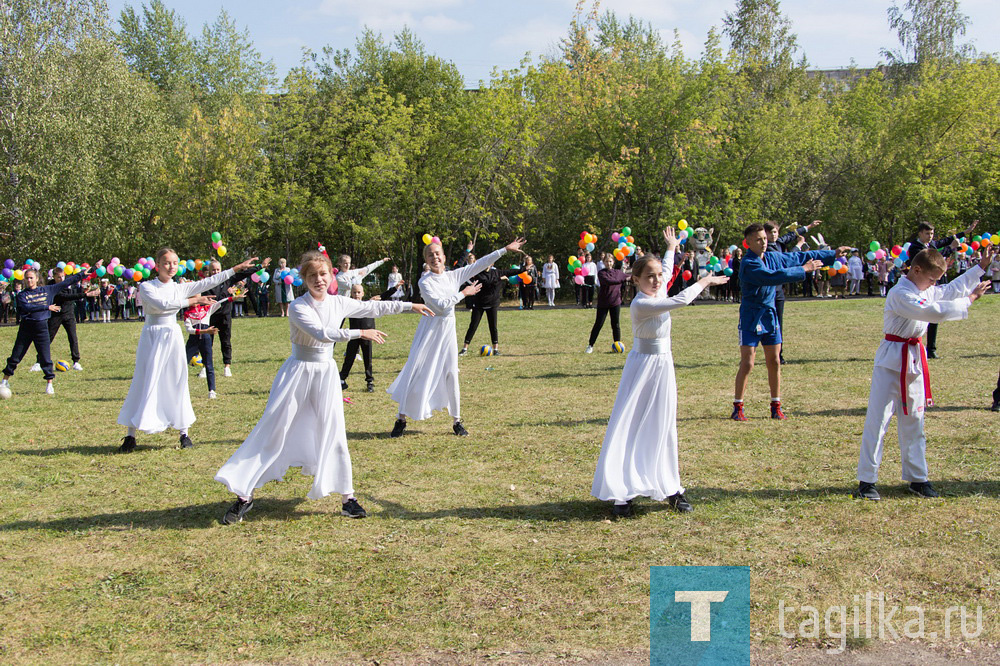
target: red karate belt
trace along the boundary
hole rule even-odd
[[[904,338],[894,335],[886,334],[884,339],[888,341],[903,343],[900,376],[901,401],[903,406],[903,414],[908,416],[906,381],[906,373],[908,362],[908,349],[910,345],[919,346],[926,405],[933,405],[926,351],[921,338]]]

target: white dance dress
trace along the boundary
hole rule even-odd
[[[134,374],[127,396],[118,416],[118,424],[147,433],[158,433],[170,427],[180,430],[190,427],[196,420],[190,400],[184,338],[177,320],[178,311],[188,306],[188,299],[223,283],[234,275],[234,271],[229,269],[194,283],[161,282],[158,278],[142,283],[138,290],[143,303],[145,320],[138,342]]]
[[[507,252],[502,248],[467,266],[439,274],[425,272],[418,282],[423,301],[437,316],[422,318],[417,327],[406,364],[387,390],[393,400],[399,404],[398,413],[414,420],[423,420],[431,417],[434,411],[446,409],[453,418],[460,418],[460,398],[458,376],[458,350],[454,308],[464,297],[459,287],[490,266]]]
[[[360,301],[341,296],[328,295],[320,302],[307,293],[293,301],[289,308],[292,354],[282,365],[273,381],[268,400],[260,420],[241,446],[221,468],[214,478],[240,497],[250,497],[254,490],[273,480],[281,479],[290,467],[301,467],[302,474],[315,477],[308,499],[319,499],[332,493],[353,494],[352,468],[347,442],[339,371],[333,357],[333,343],[360,337],[361,329],[341,329],[342,321],[348,317],[378,317],[412,310],[412,303],[389,301]]]
[[[703,286],[695,284],[672,297],[666,297],[666,286],[655,296],[638,293],[631,303],[630,312],[634,336],[633,347],[628,354],[596,469],[591,494],[599,499],[623,502],[645,495],[659,502],[684,490],[679,478],[676,417],[677,407],[677,393],[670,338],[671,322],[670,311],[689,304],[703,291]],[[668,252],[668,258],[662,262],[665,281],[672,273],[674,253]]]

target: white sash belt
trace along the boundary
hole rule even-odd
[[[296,344],[292,342],[292,357],[298,360],[308,362],[328,362],[333,360],[333,346],[323,347],[316,347]]]
[[[670,340],[665,338],[656,338],[650,339],[634,338],[633,350],[642,354],[654,355],[670,353]]]
[[[169,325],[177,323],[177,317],[176,313],[168,314],[147,314],[145,316],[144,326],[148,326]]]

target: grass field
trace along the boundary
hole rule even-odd
[[[879,504],[850,499],[875,347],[881,338],[882,300],[788,303],[783,398],[790,420],[770,422],[763,364],[753,371],[745,424],[728,421],[737,359],[735,305],[696,305],[675,313],[673,347],[678,378],[681,473],[696,511],[680,516],[646,500],[634,521],[610,522],[607,507],[588,496],[592,475],[625,357],[611,354],[608,326],[593,355],[582,354],[594,312],[569,309],[500,312],[502,356],[461,358],[463,415],[471,437],[455,438],[446,415],[410,425],[410,435],[388,439],[396,411],[384,390],[403,364],[417,319],[410,315],[379,320],[390,341],[375,351],[376,394],[361,393],[363,367],[356,363],[346,414],[356,488],[370,518],[355,522],[340,516],[339,496],[307,502],[310,480],[294,472],[263,489],[244,524],[225,528],[218,521],[232,497],[212,477],[257,422],[277,368],[290,352],[286,319],[236,320],[234,379],[219,378],[219,400],[209,402],[204,381],[191,376],[195,449],[179,450],[175,432],[142,437],[134,455],[115,454],[123,430],[114,423],[131,379],[138,324],[84,325],[80,330],[85,372],[58,374],[55,397],[45,396],[40,374],[28,373],[30,354],[11,382],[16,396],[0,405],[0,663],[308,661],[533,661],[639,654],[648,649],[650,565],[746,565],[753,569],[754,629],[761,650],[834,645],[823,637],[786,639],[778,635],[778,605],[851,606],[855,595],[883,592],[888,603],[926,608],[926,630],[943,634],[943,611],[951,605],[983,606],[983,629],[977,638],[928,641],[958,650],[1000,644],[1000,462],[1000,415],[987,411],[997,375],[1000,296],[975,304],[970,320],[942,325],[931,370],[935,399],[927,421],[929,466],[943,499],[928,502],[909,495],[900,481],[894,424],[887,441]],[[11,349],[16,329],[0,328],[0,349]],[[852,650],[879,649],[879,640],[849,640]],[[64,333],[59,333],[53,357],[69,359]],[[631,331],[623,311],[624,341],[631,347]],[[469,314],[458,317],[460,339]],[[473,344],[486,342],[485,324]]]

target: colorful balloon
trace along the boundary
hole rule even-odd
[[[678,221],[677,225],[678,229],[682,231],[687,229],[688,225],[687,221],[684,219],[682,219]]]
[[[426,233],[422,235],[422,240],[425,245],[427,245],[431,244],[432,238],[431,234]]]
[[[213,231],[211,234],[211,239],[213,243],[220,243],[221,241],[221,234],[217,231]]]

